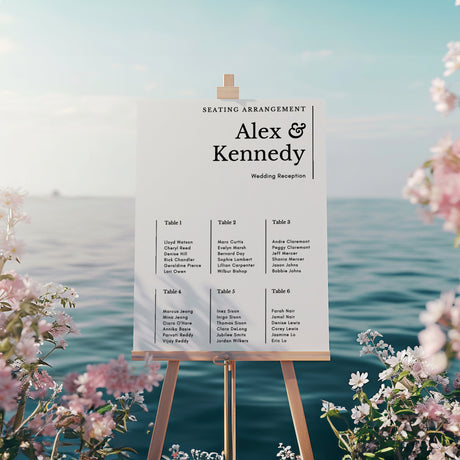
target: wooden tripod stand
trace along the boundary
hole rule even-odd
[[[169,360],[159,402],[159,403],[148,455],[148,460],[160,460],[162,453],[168,423],[179,370],[180,360]],[[280,361],[298,444],[303,460],[313,460],[313,453],[297,381],[292,361]],[[224,460],[236,460],[236,361],[227,359],[223,361],[224,371]]]

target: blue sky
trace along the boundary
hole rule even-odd
[[[328,189],[331,197],[380,196],[400,196],[406,176],[429,156],[429,148],[447,131],[460,136],[458,113],[444,118],[435,112],[428,91],[432,79],[442,75],[446,42],[460,40],[460,7],[454,7],[455,0],[366,0],[240,1],[224,2],[212,0],[151,1],[133,0],[0,0],[0,155],[3,166],[0,170],[0,184],[22,186],[34,194],[46,194],[55,188],[67,195],[133,195],[135,188],[135,103],[139,98],[158,99],[214,98],[223,73],[235,73],[241,98],[320,98],[325,100],[327,117]],[[455,74],[447,80],[456,90]]]

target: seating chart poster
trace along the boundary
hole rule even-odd
[[[329,350],[328,323],[326,187],[323,105],[319,100],[204,100],[196,101],[139,102],[138,117],[137,187],[136,195],[134,351],[231,352],[325,352]]]

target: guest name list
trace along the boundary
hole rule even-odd
[[[320,101],[303,100],[294,102],[208,101],[141,103],[139,109],[137,174],[134,351],[328,351],[327,247],[326,236],[326,200],[322,105]]]

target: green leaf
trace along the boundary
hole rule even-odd
[[[384,453],[389,452],[394,450],[394,447],[390,447],[392,446],[381,449],[375,452],[378,453]]]
[[[330,417],[339,418],[343,418],[337,409],[332,409],[325,413],[320,416],[320,418]]]
[[[105,405],[100,407],[97,411],[100,414],[105,414],[105,413],[110,411],[111,410],[113,406],[109,403]]]
[[[14,281],[14,276],[10,274],[2,274],[4,275],[0,275],[0,281],[2,281],[6,279],[11,280],[9,281]]]
[[[363,453],[364,456],[370,458],[374,458],[377,456],[373,453]]]
[[[424,382],[421,387],[423,389],[427,387],[435,387],[437,383],[432,380],[428,380]]]
[[[395,414],[399,415],[402,414],[413,414],[415,413],[414,410],[406,408],[405,409],[401,409],[397,411],[395,411]]]
[[[7,337],[1,341],[0,342],[0,351],[1,353],[5,353],[9,351],[12,347],[12,345]]]
[[[398,382],[402,380],[405,377],[410,374],[410,371],[406,370],[406,371],[401,372],[398,376],[394,381],[394,382]]]

